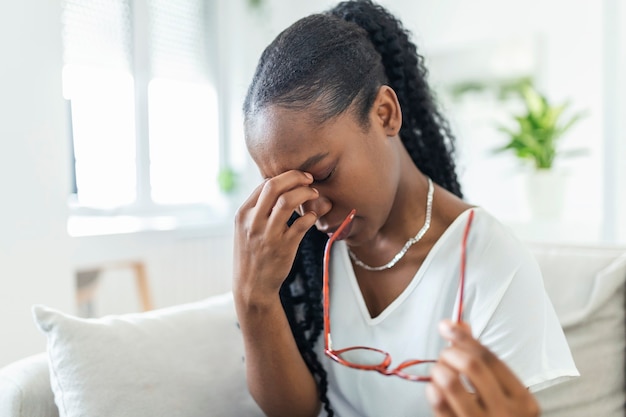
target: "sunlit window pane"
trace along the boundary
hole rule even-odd
[[[149,86],[150,177],[153,202],[164,204],[182,204],[208,202],[218,192],[216,179],[219,165],[218,117],[216,95],[210,84],[189,83],[164,79],[153,79]]]
[[[77,197],[80,205],[101,208],[111,208],[131,203],[135,200],[136,190],[134,101],[133,77],[126,72],[119,70],[73,66],[66,66],[63,72],[64,96],[71,100],[76,176],[78,193]]]
[[[215,204],[216,196],[220,195],[217,180],[220,152],[216,93],[212,87],[214,70],[210,57],[215,53],[215,34],[210,17],[216,5],[202,0],[62,0],[62,11],[64,55],[63,95],[71,102],[72,137],[75,157],[75,173],[78,208],[115,209],[115,213],[154,213],[162,209],[161,205],[191,205],[199,203]]]

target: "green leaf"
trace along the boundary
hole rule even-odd
[[[237,185],[237,176],[235,172],[231,169],[227,167],[220,170],[217,180],[219,185],[220,190],[226,193],[229,193],[235,190]]]
[[[519,84],[518,92],[525,106],[525,113],[511,116],[516,125],[514,129],[500,125],[496,129],[507,136],[509,141],[505,144],[495,149],[496,152],[511,151],[519,158],[532,160],[537,168],[550,168],[558,154],[566,157],[567,153],[557,152],[560,137],[564,134],[583,117],[584,113],[578,113],[563,121],[565,110],[570,106],[569,101],[559,105],[552,105],[545,96],[540,93],[529,83]]]
[[[558,128],[558,134],[559,136],[565,133],[579,121],[587,116],[586,112],[579,112],[570,118],[570,120],[568,121],[562,126]]]

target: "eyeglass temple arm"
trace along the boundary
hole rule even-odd
[[[329,289],[329,264],[331,248],[334,242],[347,226],[354,218],[356,214],[356,209],[352,209],[339,227],[328,240],[325,247],[323,263],[324,267],[323,276],[323,305],[325,340],[326,350],[332,350],[332,343],[330,331],[330,317],[329,304],[330,300]]]
[[[469,215],[468,221],[465,228],[463,237],[462,241],[461,254],[461,258],[459,292],[459,309],[458,307],[456,322],[459,323],[462,321],[463,306],[464,294],[465,280],[466,268],[466,250],[468,237],[471,225],[473,220],[475,210],[471,209]]]

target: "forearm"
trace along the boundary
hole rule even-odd
[[[262,302],[251,302],[236,296],[237,313],[244,339],[247,378],[250,391],[255,400],[268,416],[317,416],[320,408],[316,383],[298,350],[286,316],[277,294],[275,299]]]

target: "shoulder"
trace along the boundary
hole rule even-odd
[[[528,248],[504,225],[484,209],[476,207],[474,211],[474,217],[467,243],[466,286],[469,298],[474,301],[472,313],[482,318],[474,317],[480,324],[475,330],[481,331],[498,307],[505,308],[501,305],[503,299],[513,296],[506,304],[506,309],[527,311],[538,298],[544,296],[543,280],[538,264]]]
[[[469,210],[474,211],[474,218],[468,238],[468,252],[483,263],[492,267],[512,269],[528,268],[535,269],[538,273],[538,266],[528,246],[523,242],[506,226],[490,213],[486,210],[480,207],[474,207]]]

